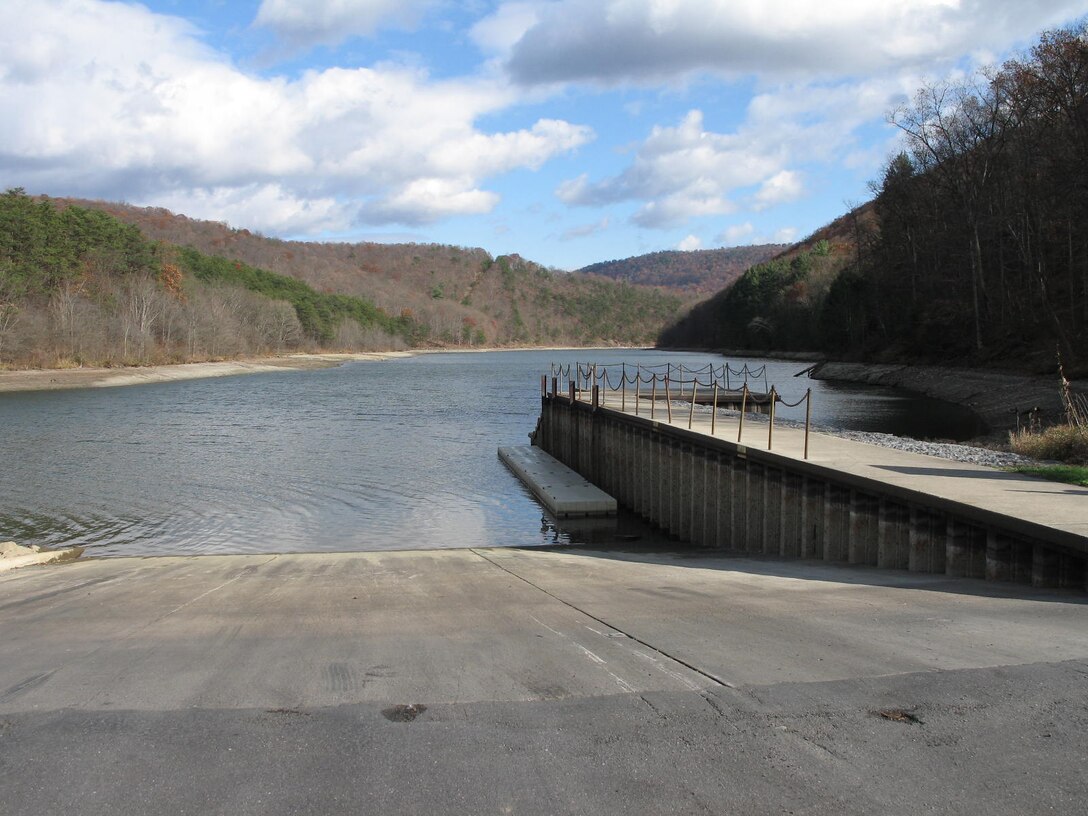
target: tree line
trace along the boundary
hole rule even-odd
[[[493,258],[484,251],[432,245],[318,245],[279,241],[157,210],[142,210],[121,205],[30,197],[22,188],[0,194],[0,365],[22,367],[153,364],[278,353],[293,350],[370,350],[430,346],[578,344],[650,344],[681,307],[675,295],[592,276],[554,272],[515,255]],[[160,236],[180,230],[207,238],[199,249]],[[400,260],[388,271],[359,258]],[[274,271],[252,262],[259,257],[283,271]]]
[[[888,117],[904,134],[904,150],[890,160],[872,187],[875,195],[868,220],[856,213],[853,246],[831,279],[813,284],[806,260],[753,267],[735,286],[662,335],[662,342],[678,345],[724,345],[723,338],[741,339],[748,347],[809,348],[859,355],[970,362],[1000,361],[1034,368],[1052,363],[1056,347],[1071,366],[1083,370],[1088,361],[1088,29],[1084,23],[1043,34],[1029,52],[965,81],[927,85]]]
[[[400,244],[285,241],[216,222],[196,220],[158,208],[142,208],[118,203],[72,200],[73,204],[102,210],[139,228],[145,237],[196,250],[206,256],[226,259],[301,280],[319,292],[360,296],[390,316],[411,318],[404,339],[413,346],[504,346],[509,345],[652,344],[663,326],[674,320],[690,294],[679,297],[669,287],[627,286],[602,276],[546,268],[516,254],[493,256],[484,249],[436,244]]]
[[[0,364],[40,367],[147,364],[273,353],[304,348],[332,347],[353,349],[405,347],[414,325],[408,316],[390,317],[364,298],[320,292],[293,278],[144,238],[139,229],[100,211],[77,206],[58,207],[50,200],[37,201],[18,188],[0,195]]]

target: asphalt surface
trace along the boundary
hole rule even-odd
[[[1082,595],[892,571],[687,554],[489,549],[399,553],[103,559],[19,570],[0,577],[0,814],[649,813],[1080,813],[1088,806],[1088,608]]]

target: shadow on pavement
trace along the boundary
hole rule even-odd
[[[1081,605],[1088,604],[1088,593],[1074,589],[1038,588],[1026,584],[990,581],[844,563],[789,558],[696,547],[682,542],[671,541],[657,530],[647,537],[631,540],[616,537],[610,542],[600,541],[551,547],[521,549],[569,554],[590,558],[739,573],[778,578],[936,592],[983,597]]]

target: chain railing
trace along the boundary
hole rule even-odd
[[[786,402],[773,385],[768,388],[766,366],[734,368],[727,363],[717,366],[710,364],[697,368],[671,363],[650,365],[576,363],[551,366],[551,389],[553,395],[560,393],[559,384],[573,401],[581,393],[593,392],[593,403],[606,407],[609,393],[615,398],[618,392],[620,411],[627,412],[628,385],[633,386],[634,415],[639,416],[643,408],[642,401],[649,399],[650,419],[656,420],[657,402],[664,401],[668,423],[673,423],[673,402],[689,402],[688,429],[693,429],[696,405],[710,406],[710,436],[716,436],[719,410],[723,405],[734,407],[739,412],[737,439],[738,445],[743,437],[746,414],[765,408],[768,418],[767,450],[772,450],[776,407],[794,408],[805,404],[803,459],[808,459],[811,418],[812,392],[810,387],[796,402]],[[547,395],[548,386],[547,377],[541,376],[541,396]],[[762,380],[763,391],[753,391],[749,383]]]

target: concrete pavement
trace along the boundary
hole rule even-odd
[[[1078,595],[896,571],[674,553],[489,549],[391,553],[97,559],[0,575],[0,811],[20,814],[231,813],[1033,813],[1082,810],[1088,794],[1083,765],[1088,753],[1088,604]]]

